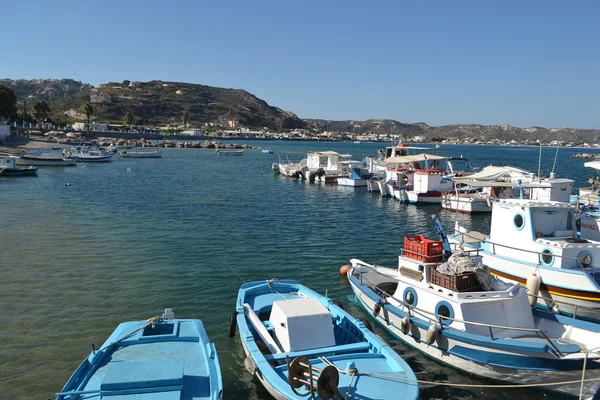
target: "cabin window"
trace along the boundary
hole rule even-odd
[[[441,301],[436,305],[435,312],[436,315],[440,316],[444,325],[450,325],[453,321],[450,319],[445,319],[448,318],[454,318],[454,312],[451,304],[445,301]]]
[[[591,266],[593,261],[592,254],[588,251],[583,251],[577,256],[578,262],[583,268],[586,268]]]
[[[542,263],[546,266],[550,266],[552,265],[554,261],[554,257],[553,253],[551,249],[544,249],[541,254],[541,259]]]
[[[416,292],[414,288],[410,287],[408,287],[404,290],[403,299],[404,303],[411,306],[416,306],[418,301],[418,297]]]
[[[520,230],[525,226],[525,219],[523,215],[524,214],[519,213],[514,216],[514,224],[517,229]]]

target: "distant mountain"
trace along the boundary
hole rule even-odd
[[[90,102],[94,110],[92,120],[120,121],[128,111],[137,119],[157,123],[181,123],[184,113],[191,124],[214,123],[227,125],[229,121],[238,121],[240,126],[257,128],[284,129],[304,128],[307,124],[293,113],[271,106],[264,101],[242,89],[228,89],[188,83],[158,81],[142,82],[126,81],[103,84],[96,88],[91,85],[69,79],[14,80],[4,79],[0,83],[11,87],[15,92],[20,103],[29,98],[33,100],[47,100],[54,116],[67,115],[73,119],[84,119],[81,109],[85,103]]]
[[[338,132],[348,132],[356,134],[402,134],[408,136],[412,136],[423,135],[430,127],[424,123],[406,123],[388,119],[376,119],[361,121],[338,121],[310,119],[305,119],[309,126],[314,129]]]
[[[35,100],[46,100],[51,108],[53,118],[84,121],[85,116],[82,112],[82,106],[90,101],[94,109],[92,120],[107,121],[121,121],[126,113],[131,112],[137,120],[142,120],[146,123],[181,123],[184,114],[192,125],[207,123],[226,125],[231,121],[237,121],[240,126],[260,129],[265,127],[271,130],[304,128],[316,131],[326,131],[352,134],[395,134],[410,138],[421,135],[425,140],[438,141],[446,139],[455,139],[475,141],[536,141],[549,142],[553,140],[578,143],[600,143],[600,130],[594,129],[553,128],[535,127],[522,128],[505,125],[456,124],[434,127],[422,122],[409,123],[386,119],[373,119],[362,121],[338,121],[314,119],[300,119],[293,113],[273,106],[242,89],[229,89],[189,83],[158,81],[141,82],[131,81],[105,83],[97,87],[70,79],[45,79],[27,80],[0,79],[0,83],[11,87],[16,93],[21,111],[25,100],[31,105]]]

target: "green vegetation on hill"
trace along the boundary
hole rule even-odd
[[[85,104],[90,103],[94,110],[92,119],[100,121],[121,121],[128,112],[139,122],[148,123],[181,123],[183,114],[190,124],[197,125],[207,123],[226,125],[231,121],[236,121],[242,126],[255,128],[284,129],[304,128],[307,124],[294,114],[269,105],[264,101],[242,89],[227,89],[187,83],[155,81],[145,82],[136,82],[126,81],[118,83],[112,82],[94,88],[90,85],[68,79],[56,80],[10,80],[6,79],[2,82],[15,91],[20,104],[31,99],[35,101],[45,100],[51,108],[53,118],[62,118],[68,115],[70,119],[83,121],[87,118],[82,111]]]

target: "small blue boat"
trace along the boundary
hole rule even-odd
[[[167,309],[162,317],[155,317],[145,321],[134,321],[121,323],[102,346],[90,354],[77,369],[60,392],[56,394],[56,400],[92,399],[155,400],[203,399],[218,400],[222,399],[223,391],[222,379],[217,354],[214,344],[210,342],[201,320],[191,319],[175,319],[171,310]]]
[[[272,154],[274,153],[274,149],[262,149],[262,153],[268,154]]]
[[[344,311],[340,305],[292,280],[270,280],[243,284],[239,291],[236,310],[232,314],[229,336],[235,335],[236,322],[239,328],[241,340],[246,356],[245,365],[249,372],[256,376],[275,399],[302,399],[307,397],[315,399],[343,399],[349,396],[353,399],[418,399],[419,390],[415,375],[409,366],[392,348],[371,332],[369,323],[354,318]]]

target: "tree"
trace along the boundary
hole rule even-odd
[[[84,105],[83,110],[86,116],[87,120],[87,133],[89,137],[90,118],[94,111],[91,105],[91,104],[88,103]]]
[[[185,127],[189,121],[189,112],[185,111],[187,112],[183,112],[182,117],[182,122]]]
[[[34,103],[33,107],[34,115],[38,122],[39,123],[43,123],[44,121],[48,116],[50,112],[50,108],[46,101],[38,101]]]
[[[15,117],[17,113],[16,104],[16,96],[13,90],[6,86],[0,85],[0,117],[5,117],[10,118]]]
[[[134,115],[130,112],[127,112],[123,118],[123,123],[124,125],[128,125],[130,128],[131,130],[131,125],[133,124],[135,119]]]

